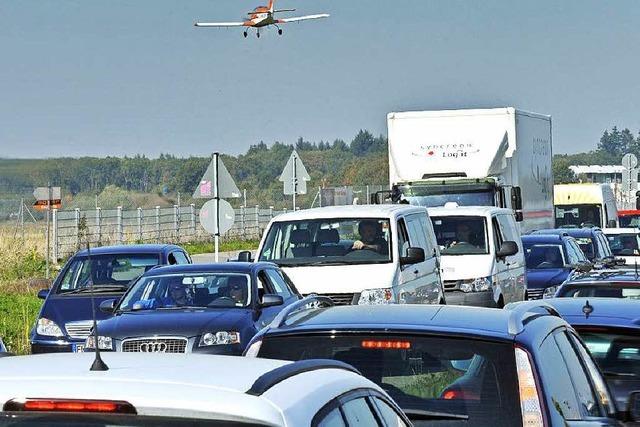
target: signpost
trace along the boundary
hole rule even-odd
[[[52,187],[49,183],[46,187],[35,187],[33,194],[36,200],[34,207],[39,210],[46,210],[46,278],[49,279],[50,275],[50,215],[51,209],[60,209],[62,205],[61,200],[61,187]]]
[[[293,195],[293,209],[295,212],[296,206],[296,194],[307,194],[306,182],[311,179],[303,163],[295,150],[294,149],[278,181],[284,182],[284,189],[283,191],[284,195]]]
[[[639,169],[637,168],[638,164],[638,159],[634,154],[628,153],[623,156],[622,161],[622,165],[624,168],[622,172],[622,191],[628,204],[634,204],[631,203],[638,189],[638,177]]]
[[[223,163],[220,159],[219,153],[214,153],[213,158],[211,162],[200,181],[193,195],[193,198],[205,198],[212,199],[205,203],[200,212],[200,220],[202,227],[214,235],[214,244],[215,262],[219,261],[219,235],[229,230],[233,224],[235,219],[235,214],[230,204],[221,198],[237,198],[241,197],[241,193],[230,174]]]

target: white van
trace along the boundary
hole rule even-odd
[[[275,262],[288,274],[302,294],[314,293],[331,297],[336,304],[385,304],[398,303],[417,304],[428,303],[435,304],[444,302],[444,291],[440,277],[438,260],[439,252],[426,208],[406,205],[359,205],[324,207],[298,211],[279,215],[270,222],[262,238],[258,251],[257,260]]]
[[[611,251],[616,258],[624,259],[626,266],[631,268],[635,268],[636,264],[640,264],[640,229],[636,228],[603,228],[602,231],[606,237]]]
[[[554,204],[556,228],[577,227],[590,227],[611,228],[619,226],[615,196],[609,184],[586,183],[578,184],[559,184],[554,186]]]
[[[524,300],[526,288],[525,265],[525,258],[519,230],[512,210],[503,208],[458,206],[454,203],[447,203],[445,207],[429,208],[429,215],[432,220],[441,255],[441,274],[444,285],[447,304],[493,307],[502,307],[507,303]]]

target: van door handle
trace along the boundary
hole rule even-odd
[[[417,269],[412,272],[417,275],[418,273],[419,275],[419,270]]]

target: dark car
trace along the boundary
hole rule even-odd
[[[618,408],[626,408],[628,401],[629,392],[640,390],[640,301],[631,299],[591,298],[557,298],[548,301],[580,335],[598,364],[615,396]]]
[[[457,306],[331,306],[331,302],[317,296],[316,307],[310,307],[312,296],[283,311],[271,324],[257,335],[245,352],[246,356],[291,360],[323,358],[340,360],[356,367],[362,374],[382,387],[399,405],[415,425],[478,426],[570,426],[619,425],[619,418],[628,417],[629,413],[617,414],[605,382],[583,343],[572,328],[548,305],[540,300],[510,304],[504,309]]]
[[[547,235],[528,235],[522,236],[523,245],[525,250],[527,285],[527,299],[537,299],[553,297],[558,287],[577,271],[589,270],[592,266],[578,245],[575,239],[567,235],[551,234]]]
[[[555,229],[547,229],[537,230],[532,233],[533,235],[544,234],[553,234],[570,236],[574,238],[582,251],[589,260],[594,264],[594,268],[610,268],[621,264],[621,261],[617,260],[610,249],[607,238],[600,228],[594,227],[590,228],[577,228]]]
[[[562,285],[556,292],[555,297],[598,297],[619,298],[640,299],[640,271],[632,270],[604,270],[581,274],[573,278]]]
[[[229,262],[225,263],[162,267],[151,270],[136,281],[117,304],[115,300],[105,301],[100,309],[115,313],[112,318],[100,322],[98,329],[100,349],[127,352],[168,353],[182,353],[193,352],[234,355],[239,355],[257,331],[269,323],[285,307],[301,298],[295,287],[288,278],[275,264],[262,262],[252,263]],[[87,341],[88,348],[95,348],[94,338],[90,336]]]
[[[121,245],[95,248],[90,250],[90,254],[85,250],[80,251],[70,258],[57,276],[50,289],[42,289],[37,296],[45,300],[30,336],[32,353],[55,352],[70,352],[81,351],[93,324],[91,298],[93,294],[98,320],[106,318],[109,314],[98,312],[97,307],[102,301],[120,296],[126,291],[132,281],[148,270],[158,265],[169,264],[187,264],[191,262],[187,252],[179,246],[159,244],[151,245]]]

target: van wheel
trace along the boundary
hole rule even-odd
[[[501,308],[500,309],[504,308],[504,302],[502,294],[499,298],[498,302],[497,303],[497,308]]]

